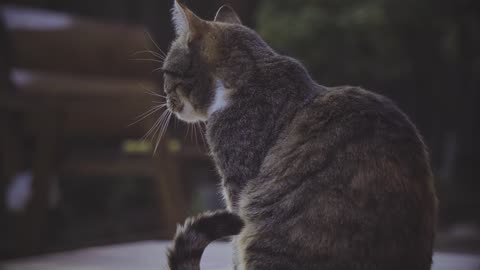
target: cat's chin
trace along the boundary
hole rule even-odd
[[[205,119],[201,118],[191,115],[184,115],[180,113],[175,113],[175,116],[180,120],[189,123],[193,123],[205,121]]]
[[[197,113],[195,111],[191,105],[192,104],[186,103],[185,103],[181,112],[175,112],[175,116],[182,121],[189,123],[193,123],[205,121],[208,120],[204,117],[203,117]]]

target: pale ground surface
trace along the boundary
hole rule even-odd
[[[0,270],[134,270],[161,270],[166,269],[165,258],[165,253],[167,242],[153,241],[142,242],[103,247],[92,248],[37,257],[16,261],[0,263]],[[475,255],[448,253],[439,252],[435,254],[433,270],[480,270],[480,255]],[[210,245],[204,255],[202,262],[202,269],[209,270],[231,270],[231,246],[226,243],[215,243]]]

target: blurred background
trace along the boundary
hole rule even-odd
[[[0,7],[0,260],[95,246],[151,239],[171,239],[176,224],[188,216],[204,210],[223,207],[218,190],[218,178],[201,135],[202,127],[191,127],[172,121],[157,148],[156,140],[142,139],[163,112],[158,111],[131,126],[162,99],[154,93],[162,94],[162,74],[153,70],[161,66],[157,53],[167,50],[174,34],[169,16],[172,0],[2,0]],[[212,19],[221,4],[230,3],[247,25],[257,30],[277,51],[301,59],[319,83],[328,86],[347,84],[361,86],[392,98],[416,123],[430,149],[440,204],[437,250],[473,253],[480,252],[480,163],[479,151],[480,122],[477,104],[480,100],[480,2],[476,0],[289,0],[208,0],[192,1],[188,5],[203,18]]]

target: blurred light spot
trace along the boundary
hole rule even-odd
[[[6,24],[7,28],[13,30],[13,29],[18,30],[22,29],[25,30],[59,30],[71,27],[73,23],[73,18],[66,14],[35,9],[28,8],[24,8],[13,6],[4,6],[0,11],[5,19]]]
[[[177,139],[170,139],[167,144],[167,148],[170,153],[176,153],[180,151],[181,149],[181,144],[179,140]]]
[[[32,189],[32,181],[33,177],[31,171],[26,171],[16,175],[13,178],[7,188],[6,203],[7,209],[13,212],[23,212],[26,208],[31,197]]]
[[[141,140],[127,140],[123,142],[122,147],[122,151],[128,153],[151,153],[152,151],[152,144],[149,142]]]

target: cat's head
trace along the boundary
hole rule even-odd
[[[180,1],[175,0],[172,15],[176,34],[176,38],[172,43],[163,65],[164,77],[164,89],[167,96],[167,106],[179,119],[188,122],[206,121],[211,113],[223,107],[228,101],[229,91],[225,81],[220,78],[220,74],[228,64],[238,66],[232,58],[241,53],[232,48],[231,44],[238,44],[237,39],[250,36],[257,38],[255,33],[246,27],[242,26],[239,18],[230,6],[224,6],[219,9],[214,21],[207,21],[198,17]]]

